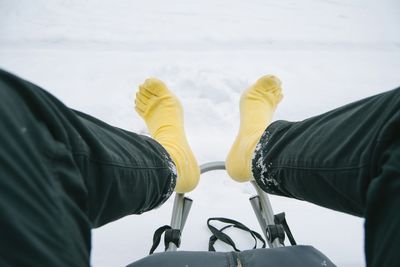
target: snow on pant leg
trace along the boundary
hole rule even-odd
[[[163,203],[171,194],[175,186],[176,176],[175,168],[166,151],[155,141],[150,138],[116,128],[87,115],[70,109],[44,90],[29,82],[4,71],[0,70],[0,148],[0,266],[89,266],[90,229],[130,214],[137,214],[151,209]]]
[[[400,209],[400,135],[398,135],[398,141],[387,149],[382,157],[383,165],[378,176],[372,179],[367,192],[365,232],[365,246],[367,266],[379,267],[386,266],[400,266]]]
[[[400,118],[400,88],[393,90],[352,103],[318,116],[313,117],[300,122],[277,121],[270,125],[266,130],[257,146],[253,161],[253,174],[257,182],[263,190],[269,193],[305,200],[335,210],[359,216],[365,216],[367,190],[372,178],[377,176],[382,165],[382,155],[399,135],[398,119]]]
[[[90,232],[90,223],[83,209],[86,203],[87,193],[81,176],[69,153],[61,148],[54,140],[46,125],[35,117],[26,102],[22,100],[16,91],[12,89],[13,83],[1,77],[0,82],[0,267],[11,267],[18,266],[22,267],[65,266],[89,266]]]

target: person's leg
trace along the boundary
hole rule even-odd
[[[366,254],[368,266],[399,266],[399,258],[396,254],[399,249],[400,218],[397,211],[399,207],[400,167],[399,159],[400,149],[399,143],[400,129],[400,88],[364,99],[309,119],[299,122],[276,121],[267,127],[254,151],[242,150],[241,154],[250,153],[254,155],[252,163],[252,175],[260,187],[266,192],[312,202],[319,205],[366,218]]]
[[[174,190],[176,182],[176,170],[173,162],[165,149],[156,141],[152,138],[116,128],[86,114],[70,109],[53,96],[37,86],[11,74],[0,70],[0,78],[4,90],[12,92],[27,109],[33,124],[38,121],[46,127],[51,136],[48,140],[51,151],[47,153],[52,158],[62,161],[57,154],[68,153],[72,156],[75,166],[81,174],[81,179],[87,193],[86,198],[77,197],[76,201],[84,203],[92,227],[96,227],[130,214],[139,214],[154,208],[164,202]],[[71,190],[70,186],[64,185],[64,189]],[[74,193],[69,191],[71,197],[75,197]],[[14,105],[16,109],[20,105]]]
[[[113,127],[90,116],[68,108],[55,98],[40,88],[11,74],[0,70],[0,118],[0,143],[2,148],[0,152],[0,234],[0,266],[89,266],[90,232],[91,228],[96,227],[130,214],[138,214],[150,210],[166,201],[175,188],[177,175],[175,165],[166,150],[154,139]]]
[[[309,201],[326,207],[360,216],[364,215],[366,191],[370,181],[375,176],[380,165],[380,156],[394,138],[393,129],[400,112],[400,89],[394,90],[349,104],[321,115],[299,122],[277,121],[269,125],[271,119],[264,119],[267,112],[271,118],[277,102],[269,98],[280,100],[271,93],[281,88],[277,82],[274,87],[267,83],[262,84],[258,82],[243,94],[242,98],[246,99],[248,107],[243,108],[241,103],[241,125],[249,124],[263,131],[251,130],[258,134],[257,138],[251,135],[239,134],[227,158],[227,165],[228,173],[232,176],[236,174],[234,169],[247,169],[249,163],[234,159],[251,159],[252,173],[247,171],[244,178],[232,177],[237,180],[247,181],[254,178],[261,187],[267,192]],[[247,97],[257,88],[264,90],[264,95]],[[255,139],[257,146],[237,146],[238,143],[254,143]]]
[[[382,165],[382,154],[389,145],[397,138],[400,113],[400,88],[388,92],[367,98],[344,106],[321,115],[299,122],[278,121],[271,124],[263,134],[255,152],[253,162],[253,175],[258,184],[267,192],[308,201],[326,207],[359,216],[365,215],[366,192],[372,178],[377,176]]]

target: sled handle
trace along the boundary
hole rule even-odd
[[[269,200],[268,195],[259,187],[255,181],[251,181],[251,183],[254,187],[257,193],[256,197],[251,197],[250,200],[254,211],[268,243],[269,247],[278,247],[282,246],[277,239],[276,239],[271,242],[269,241],[268,236],[266,229],[268,225],[275,225],[274,220],[274,215],[271,204]],[[180,230],[182,232],[191,207],[192,201],[190,198],[185,197],[183,193],[177,193],[175,197],[172,214],[171,223],[171,228]],[[203,164],[200,167],[200,173],[203,174],[207,172],[218,170],[226,170],[225,163],[224,161],[216,161]],[[177,251],[177,246],[171,241],[168,246],[167,251]]]
[[[216,162],[211,162],[203,164],[200,167],[200,173],[202,174],[210,171],[219,170],[226,170],[225,163],[224,161],[214,161]]]

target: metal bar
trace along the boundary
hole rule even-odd
[[[275,225],[274,219],[274,215],[271,204],[269,200],[268,195],[259,187],[255,181],[251,181],[251,182],[258,194],[260,202],[261,213],[263,216],[267,225]],[[283,246],[279,243],[279,240],[275,239],[272,243],[272,247],[279,247]]]
[[[252,206],[254,212],[256,216],[261,228],[265,238],[266,239],[269,246],[270,247],[272,247],[272,245],[269,241],[267,235],[267,230],[266,232],[267,227],[266,223],[262,215],[261,210],[259,196],[257,195],[250,198],[249,199],[250,202]]]
[[[181,224],[180,229],[182,233],[184,227],[190,211],[193,201],[192,199],[185,197],[184,199],[183,208]]]
[[[266,222],[268,225],[273,224],[274,224],[274,214],[268,197],[256,183],[255,181],[251,181],[251,183],[254,187],[260,200],[261,210],[264,216],[264,218]]]
[[[171,220],[171,224],[170,225],[172,229],[180,229],[182,222],[182,218],[184,203],[184,194],[179,194],[178,192],[175,196]],[[168,246],[167,251],[176,251],[177,249],[176,245],[174,243],[170,242]]]
[[[200,168],[201,174],[203,174],[203,173],[215,170],[225,170],[225,162],[223,161],[216,161],[214,162],[206,163],[201,165]]]
[[[184,194],[176,194],[175,196],[174,203],[171,220],[171,227],[174,229],[179,229],[182,231],[185,224],[192,204],[192,200],[189,201],[185,200]],[[200,168],[201,174],[211,171],[216,170],[225,170],[225,161],[215,161],[217,162],[212,162],[201,165]],[[171,242],[168,246],[167,251],[176,251],[177,249],[176,245]]]
[[[183,205],[184,201],[184,194],[180,194],[178,192],[175,196],[174,204],[173,208],[173,212],[174,216],[172,216],[171,221],[171,225],[172,229],[179,229],[181,224],[182,214]]]

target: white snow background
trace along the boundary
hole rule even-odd
[[[361,98],[398,87],[400,83],[400,2],[396,0],[263,0],[204,0],[200,1],[72,0],[0,0],[0,67],[17,74],[45,88],[69,106],[81,110],[118,127],[141,133],[147,132],[144,124],[133,109],[134,93],[138,85],[151,75],[163,79],[181,100],[185,110],[185,125],[189,141],[200,163],[224,159],[237,132],[239,119],[238,104],[240,93],[262,75],[271,73],[280,77],[283,83],[285,97],[276,114],[275,119],[300,120]],[[339,266],[363,266],[363,219],[335,212],[300,201],[272,196],[271,200],[275,212],[285,211],[294,236],[300,244],[311,244],[326,254]],[[181,250],[206,250],[210,233],[206,227],[206,219],[213,216],[224,216],[238,220],[259,231],[257,220],[247,199],[254,193],[251,185],[235,183],[222,171],[204,175],[196,190],[187,195],[195,200],[183,234]],[[172,196],[164,206],[139,216],[129,216],[93,231],[92,265],[96,267],[124,266],[147,255],[152,243],[152,234],[157,227],[169,223],[173,200]],[[236,238],[240,248],[250,248],[253,240],[246,235],[232,230],[231,234]],[[218,243],[217,247],[221,252],[230,248]]]

